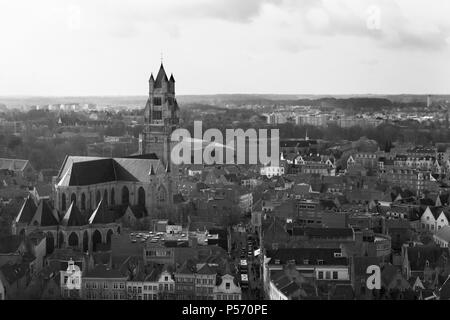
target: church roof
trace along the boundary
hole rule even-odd
[[[44,199],[39,202],[39,203],[36,211],[31,223],[37,222],[40,226],[54,226],[59,224],[59,219],[55,211],[50,204],[49,200],[45,199]]]
[[[115,219],[114,212],[107,209],[103,202],[103,198],[99,203],[89,219],[89,224],[105,224],[114,222]]]
[[[34,201],[31,197],[32,196],[28,196],[25,201],[18,215],[17,216],[15,221],[18,223],[30,223],[36,211],[36,205]]]
[[[58,186],[80,186],[96,184],[115,181],[149,182],[150,178],[148,175],[150,166],[153,166],[156,174],[161,174],[165,171],[159,159],[149,158],[113,158],[91,157],[86,157],[68,156],[65,161],[59,174]]]

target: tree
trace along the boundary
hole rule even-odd
[[[8,149],[13,150],[14,150],[18,147],[22,145],[22,139],[20,137],[12,136],[11,136],[7,144]]]

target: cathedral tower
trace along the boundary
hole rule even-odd
[[[163,163],[165,167],[172,166],[170,158],[171,151],[174,144],[171,140],[171,134],[179,125],[179,108],[175,96],[175,81],[172,74],[169,80],[167,76],[162,63],[155,80],[152,74],[149,80],[149,95],[144,112],[144,128],[143,132],[140,136],[139,143],[139,154],[145,154],[154,153]]]

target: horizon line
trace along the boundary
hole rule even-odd
[[[450,96],[450,93],[409,93],[404,92],[400,93],[211,93],[181,94],[177,94],[176,97],[189,96],[228,96],[236,95],[251,96],[349,96],[353,95],[362,96],[397,96],[401,95],[418,96]],[[148,95],[136,94],[98,94],[76,95],[68,94],[70,95],[61,95],[21,94],[0,94],[0,98],[65,98],[104,97],[148,97]]]

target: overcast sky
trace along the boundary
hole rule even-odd
[[[450,93],[450,1],[446,0],[172,0],[77,0],[70,1],[51,0],[0,0],[0,95],[147,95],[147,82],[151,72],[157,73],[162,53],[166,71],[175,75],[177,94],[248,93],[328,94],[375,93]]]

